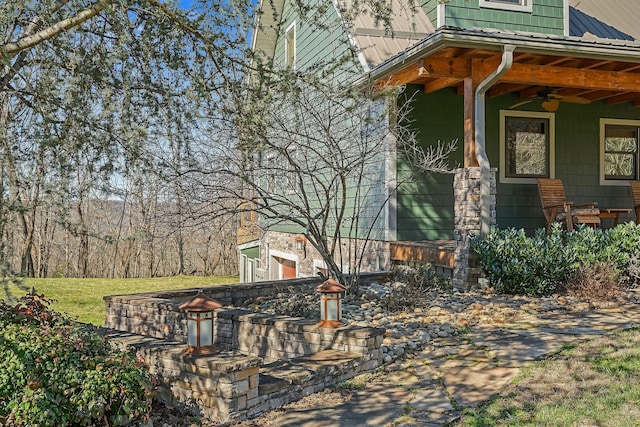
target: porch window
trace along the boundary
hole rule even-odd
[[[612,120],[602,119],[601,124],[601,172],[600,177],[602,183],[615,185],[619,184],[623,185],[627,185],[627,181],[638,179],[639,175],[638,168],[640,122],[627,120]]]
[[[553,177],[554,173],[553,166],[553,156],[554,148],[553,137],[554,131],[553,114],[547,113],[512,111],[501,111],[501,144],[500,173],[502,182],[513,183],[533,183],[535,178],[544,178]]]
[[[498,9],[519,11],[526,12],[533,12],[533,0],[480,0],[479,3],[480,7],[485,8],[491,8]]]

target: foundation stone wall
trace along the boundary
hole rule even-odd
[[[297,256],[297,266],[300,276],[315,276],[314,260],[321,260],[322,258],[317,250],[300,234],[268,231],[263,239],[263,247],[261,251],[262,257],[261,262],[263,266],[268,266],[270,261],[267,257],[270,251],[277,251]],[[351,244],[351,251],[355,252],[355,249],[361,249],[366,244],[368,248],[362,261],[361,266],[361,272],[390,271],[391,267],[390,250],[390,242],[375,240],[365,241],[361,239],[353,239],[343,238],[341,254],[348,260],[349,246]],[[296,244],[296,239],[301,239],[299,245]],[[351,257],[351,259],[356,259],[355,253]],[[340,265],[340,260],[336,258],[336,262]],[[342,266],[347,267],[346,260]]]

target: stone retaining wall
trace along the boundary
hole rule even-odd
[[[223,305],[240,306],[245,300],[268,296],[291,287],[301,287],[311,290],[320,283],[320,278],[305,278],[301,279],[225,285],[170,291],[108,296],[104,297],[106,312],[105,327],[173,341],[186,342],[186,313],[178,309],[179,305],[195,296],[200,289],[206,295],[214,299]],[[360,275],[362,283],[373,281],[386,280],[388,273],[364,273]]]
[[[378,328],[347,326],[340,328],[319,328],[316,320],[271,315],[242,310],[216,310],[216,345],[220,348],[240,351],[246,354],[261,357],[267,362],[283,359],[290,359],[315,353],[323,350],[332,349],[357,355],[365,361],[373,360],[378,361],[383,357],[380,349],[384,336],[384,330]]]
[[[264,314],[241,309],[217,309],[214,318],[215,343],[221,351],[219,355],[194,357],[183,354],[186,344],[186,314],[178,308],[180,304],[196,295],[199,289],[115,296],[105,297],[106,314],[106,327],[110,329],[111,342],[122,348],[134,349],[158,377],[161,385],[159,397],[168,404],[182,406],[197,414],[220,421],[251,417],[364,372],[372,371],[382,364],[382,352],[380,348],[384,337],[384,329],[353,326],[347,325],[341,328],[319,328],[316,320]],[[244,299],[265,296],[291,286],[317,286],[319,278],[212,287],[204,289],[204,293],[224,304],[240,305]],[[266,363],[296,365],[289,370],[297,375],[278,379],[278,375],[288,373],[286,369],[273,369],[269,375],[262,372]],[[368,275],[369,280],[378,279],[380,275]],[[276,378],[275,382],[265,380]]]

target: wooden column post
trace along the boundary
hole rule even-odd
[[[464,84],[464,167],[478,167],[478,162],[475,153],[475,90],[477,87],[471,76],[464,79],[463,86]]]
[[[488,75],[483,71],[482,60],[475,58],[470,61],[470,75],[465,78],[463,82],[464,92],[464,167],[475,167],[479,166],[475,151],[476,141],[475,132],[476,134],[475,123],[475,102],[476,96],[475,92],[478,86]]]

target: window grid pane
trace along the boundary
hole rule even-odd
[[[604,159],[605,179],[622,180],[637,179],[638,138],[638,128],[631,126],[606,126],[605,131],[605,152]]]
[[[549,177],[549,136],[548,134],[549,124],[547,119],[535,118],[527,118],[507,117],[505,121],[506,127],[505,133],[506,137],[506,177]]]

